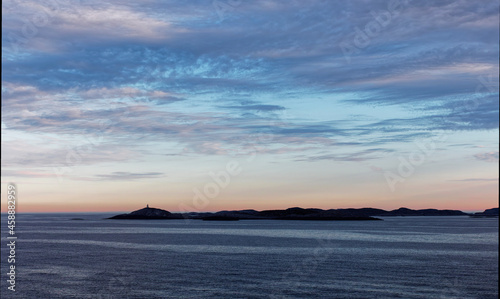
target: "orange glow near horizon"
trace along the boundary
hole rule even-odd
[[[270,201],[264,204],[261,202],[257,204],[253,205],[247,202],[235,203],[215,203],[207,205],[204,209],[198,210],[192,205],[187,204],[186,207],[194,207],[189,211],[196,212],[214,212],[224,210],[243,210],[247,209],[262,210],[285,209],[293,207],[329,209],[354,208],[376,208],[388,210],[392,210],[404,207],[415,210],[432,208],[437,209],[445,209],[467,211],[480,211],[498,206],[498,201],[493,198],[498,195],[493,195],[486,200],[477,199],[457,202],[428,200],[417,201],[399,200],[394,200],[378,201],[374,200],[369,203],[365,201],[356,201],[350,200],[330,202],[316,203],[311,202],[306,204],[299,201]],[[78,204],[68,205],[35,203],[25,204],[16,208],[16,213],[92,213],[96,212],[109,213],[129,212],[143,208],[147,203],[151,207],[167,210],[173,212],[186,212],[180,210],[177,204],[155,201],[141,202],[133,201],[127,202],[125,201],[120,205],[108,203],[109,204],[88,205]],[[7,209],[6,203],[2,203],[1,213],[5,213]]]
[[[285,209],[293,207],[329,209],[350,208],[378,208],[386,210],[393,210],[402,207],[413,209],[425,209],[429,208],[468,211],[480,211],[498,206],[498,181],[482,182],[435,182],[430,179],[410,181],[392,194],[385,184],[366,183],[363,188],[352,188],[348,186],[316,183],[313,187],[309,181],[303,185],[295,184],[288,187],[281,184],[271,185],[264,182],[260,187],[257,181],[248,186],[244,177],[239,177],[212,199],[194,200],[193,185],[200,190],[204,183],[176,185],[177,189],[171,188],[167,193],[162,185],[150,185],[114,183],[114,185],[102,184],[92,188],[92,184],[76,190],[70,183],[64,185],[52,184],[31,184],[25,181],[19,184],[19,196],[16,208],[17,213],[100,212],[118,213],[129,212],[149,206],[175,212],[214,212],[224,210],[238,210],[251,209],[258,210]],[[2,195],[1,213],[7,212],[7,199],[5,191]]]

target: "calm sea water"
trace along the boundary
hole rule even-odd
[[[498,298],[498,219],[474,219],[466,217],[401,217],[387,218],[383,221],[257,221],[217,222],[173,220],[102,220],[109,215],[95,214],[20,214],[17,219],[16,278],[16,293],[7,290],[6,222],[2,216],[1,298],[340,298]],[[85,220],[69,220],[74,217],[79,217]]]

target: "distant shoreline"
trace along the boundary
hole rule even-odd
[[[296,220],[327,221],[352,220],[356,221],[367,220],[383,220],[377,217],[410,216],[460,216],[483,217],[493,217],[498,216],[498,208],[489,209],[479,213],[467,213],[457,210],[448,210],[428,209],[414,210],[403,207],[395,210],[389,211],[373,208],[369,208],[331,209],[327,210],[311,208],[306,209],[297,207],[280,210],[268,210],[258,211],[250,209],[246,210],[221,211],[212,213],[208,212],[172,213],[168,211],[147,206],[145,208],[128,213],[116,215],[106,219],[148,220],[175,219],[195,219],[209,221],[227,221],[250,220]]]

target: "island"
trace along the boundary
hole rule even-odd
[[[184,219],[183,214],[179,213],[172,213],[162,209],[150,208],[148,204],[145,208],[131,212],[132,213],[117,215],[107,219]]]
[[[221,211],[212,213],[208,212],[172,213],[162,209],[147,207],[125,214],[116,215],[107,219],[196,219],[208,221],[227,221],[250,220],[322,220],[327,221],[350,220],[383,220],[375,217],[410,216],[464,216],[471,215],[458,210],[448,210],[428,209],[414,210],[402,207],[398,209],[389,211],[381,209],[371,208],[362,208],[332,209],[325,210],[314,208],[305,208],[295,207],[282,210],[270,210],[258,211],[251,209],[243,210]]]
[[[494,217],[499,217],[499,208],[492,208],[490,209],[486,209],[485,211],[472,214],[472,215],[469,216],[475,218]]]

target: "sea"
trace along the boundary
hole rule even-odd
[[[18,214],[16,220],[15,264],[7,262],[10,254],[6,215],[2,213],[1,264],[1,298],[233,298],[494,298],[498,298],[498,218],[470,218],[466,216],[428,217],[386,217],[381,221],[314,221],[268,220],[213,221],[191,220],[112,220],[104,219],[114,214]],[[15,292],[8,289],[10,265],[15,265]]]

